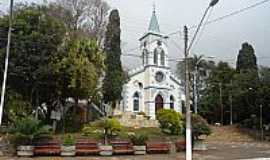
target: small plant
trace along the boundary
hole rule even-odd
[[[161,109],[157,114],[157,118],[160,124],[160,127],[164,133],[170,134],[173,135],[180,135],[183,128],[183,124],[181,116],[182,115],[173,110],[167,109]]]
[[[8,132],[9,133],[11,134],[11,139],[17,147],[17,145],[28,145],[32,144],[33,140],[36,139],[43,137],[49,137],[51,132],[51,127],[47,125],[43,125],[40,121],[30,116],[31,117],[28,117],[16,120],[14,124],[9,127]]]
[[[142,112],[138,112],[137,115],[147,116],[146,115],[146,113],[141,111]]]
[[[133,145],[140,146],[145,145],[145,143],[148,139],[148,136],[144,134],[131,134],[133,135],[129,135],[129,138],[133,144]]]
[[[75,139],[73,135],[69,134],[68,134],[64,136],[63,145],[66,146],[73,146],[75,143]]]
[[[192,134],[194,141],[199,140],[199,136],[204,135],[208,136],[209,135],[211,134],[211,129],[208,124],[206,120],[199,115],[195,114],[193,114],[192,117]]]

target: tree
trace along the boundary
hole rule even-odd
[[[249,44],[246,42],[247,43],[243,43],[242,46],[241,50],[239,52],[237,59],[237,66],[236,70],[240,73],[247,72],[255,72],[253,73],[258,74],[257,59],[256,57],[254,48]]]
[[[104,50],[106,55],[105,62],[106,68],[105,77],[103,81],[103,95],[105,102],[109,102],[112,103],[112,107],[115,108],[116,106],[116,101],[122,100],[121,99],[122,87],[124,83],[124,74],[121,63],[121,53],[120,42],[121,44],[120,35],[120,19],[119,15],[118,10],[113,10],[110,15],[105,38],[105,46]]]
[[[56,2],[52,2],[50,5],[51,11],[50,10],[51,15],[57,17],[62,20],[63,20],[67,27],[71,29],[73,31],[82,31],[87,34],[93,39],[97,40],[99,46],[101,46],[104,36],[106,25],[106,18],[108,14],[109,9],[109,5],[105,1],[101,0],[57,0]]]
[[[227,113],[224,111],[229,111],[229,107],[230,105],[228,100],[231,93],[231,85],[230,83],[233,78],[235,71],[234,69],[230,67],[228,63],[224,62],[219,62],[212,71],[206,81],[206,86],[204,90],[202,92],[202,97],[200,100],[200,107],[199,113],[210,122],[214,123],[215,122],[219,122],[221,119],[221,113]],[[225,116],[224,120],[225,122],[229,122],[229,116]],[[221,107],[220,96],[220,92],[222,92],[221,95],[222,105]]]
[[[54,56],[58,54],[58,48],[60,44],[62,44],[66,31],[64,24],[60,21],[46,14],[46,7],[33,4],[29,6],[25,5],[17,5],[14,10],[14,14],[12,38],[10,56],[8,78],[7,84],[10,89],[22,96],[24,100],[29,102],[33,106],[37,106],[44,102],[48,102],[53,96],[55,92],[55,84],[54,78],[51,73],[52,68],[49,65]],[[3,72],[3,68],[5,49],[7,38],[8,16],[6,15],[0,18],[0,28],[5,30],[1,35],[0,44],[1,72]]]
[[[78,104],[78,99],[89,99],[95,94],[98,88],[99,84],[99,79],[102,73],[104,67],[103,60],[103,55],[98,46],[97,45],[95,40],[91,40],[87,38],[75,38],[77,39],[70,40],[66,42],[62,50],[62,54],[54,60],[54,64],[53,64],[55,76],[58,77],[58,84],[60,92],[61,97],[64,99],[69,97],[73,97]]]

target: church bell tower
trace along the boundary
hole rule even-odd
[[[155,7],[152,12],[152,14],[149,25],[148,30],[139,40],[140,40],[141,52],[142,56],[143,66],[148,67],[146,66],[151,66],[168,67],[168,55],[167,42],[168,36],[165,35],[161,33],[157,17]]]

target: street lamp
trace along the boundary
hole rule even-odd
[[[204,14],[197,28],[195,33],[189,46],[188,45],[188,30],[186,26],[184,27],[185,39],[185,59],[186,63],[185,64],[186,76],[185,85],[186,107],[186,160],[192,160],[192,140],[191,125],[191,121],[190,102],[190,92],[189,87],[190,89],[189,77],[189,73],[188,60],[189,52],[197,36],[200,29],[207,14],[210,8],[215,6],[218,2],[218,0],[211,0],[211,1]]]
[[[198,68],[199,68],[198,66],[203,59],[204,61],[203,57],[206,59],[211,59],[215,57],[209,56],[206,57],[202,56],[195,64],[195,69],[193,81],[194,85],[193,83],[194,87],[194,111],[196,115],[198,112],[198,97],[197,84]]]

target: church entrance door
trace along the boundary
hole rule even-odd
[[[155,110],[156,114],[159,110],[163,109],[163,99],[161,95],[157,95],[155,99]]]

